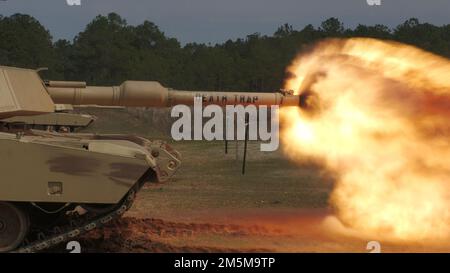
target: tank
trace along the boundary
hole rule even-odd
[[[0,252],[38,252],[71,239],[111,221],[126,212],[131,206],[136,194],[145,183],[167,182],[181,166],[181,155],[164,142],[159,140],[151,140],[132,135],[108,134],[86,134],[38,130],[25,127],[13,128],[3,125],[0,132],[0,163],[4,171],[0,183]],[[5,124],[14,124],[13,120],[30,121],[57,114],[58,105],[89,105],[139,107],[168,107],[178,104],[192,105],[195,96],[202,96],[204,104],[217,104],[222,105],[239,104],[299,106],[299,97],[286,92],[263,93],[237,92],[182,91],[166,88],[156,82],[128,81],[119,86],[109,87],[88,86],[82,82],[43,81],[35,70],[7,67],[0,67],[0,120]]]

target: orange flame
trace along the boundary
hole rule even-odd
[[[292,76],[286,82],[286,88],[295,90],[302,98],[301,108],[282,109],[281,116],[284,126],[281,135],[285,152],[296,161],[319,160],[339,177],[330,199],[341,222],[369,236],[377,236],[381,239],[417,241],[450,239],[450,121],[450,61],[414,47],[398,43],[371,39],[357,38],[342,40],[327,40],[318,44],[308,52],[298,56],[288,70]]]

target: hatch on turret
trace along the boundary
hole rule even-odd
[[[0,66],[0,118],[6,118],[16,116],[34,115],[54,112],[55,106],[52,100],[44,86],[39,76],[35,70],[8,67]]]

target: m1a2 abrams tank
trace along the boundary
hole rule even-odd
[[[14,251],[21,252],[33,252],[40,251],[69,240],[119,217],[130,208],[135,195],[145,182],[163,182],[169,180],[181,165],[181,155],[162,141],[145,139],[137,136],[65,133],[29,129],[25,127],[12,129],[5,120],[10,120],[16,117],[30,117],[55,113],[55,104],[86,105],[164,107],[180,104],[192,105],[194,96],[208,96],[219,99],[205,100],[205,103],[221,104],[300,105],[298,96],[279,93],[267,93],[180,91],[171,90],[163,87],[157,82],[126,81],[121,86],[111,87],[93,87],[74,82],[54,82],[44,83],[35,70],[6,67],[0,67],[0,126],[0,164],[3,174],[0,183],[0,252]]]

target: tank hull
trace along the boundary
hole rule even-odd
[[[164,160],[164,153],[160,150],[158,155],[161,159],[155,158],[155,147],[149,147],[144,144],[130,141],[130,137],[119,135],[112,136],[104,135],[61,134],[33,131],[35,133],[22,136],[6,133],[0,133],[0,161],[4,174],[0,184],[0,201],[25,202],[86,203],[117,204],[133,186],[146,174],[150,176],[149,169],[153,175],[154,182],[167,179],[174,173],[180,162],[176,156],[170,156]],[[165,166],[159,164],[170,164],[171,172],[164,171]],[[25,171],[24,166],[28,166]]]

